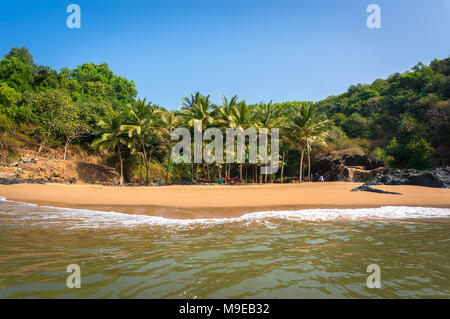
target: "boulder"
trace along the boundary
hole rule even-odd
[[[323,176],[326,181],[339,181],[360,182],[364,182],[378,174],[383,173],[387,170],[384,162],[377,159],[373,156],[369,154],[365,154],[338,152],[334,151],[315,159],[313,169],[316,177]]]
[[[385,174],[375,176],[365,182],[365,185],[413,185],[440,188],[450,188],[450,165],[427,170],[421,170],[409,169],[392,171]]]

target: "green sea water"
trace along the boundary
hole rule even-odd
[[[217,220],[176,221],[156,217],[61,209],[0,201],[0,298],[450,298],[450,209],[393,207],[355,210],[323,210],[248,214],[241,218]],[[69,275],[65,270],[70,263],[79,265],[81,272],[81,288],[68,289],[66,282]],[[366,271],[369,264],[378,264],[381,271],[381,288],[368,288],[366,282],[369,275]]]

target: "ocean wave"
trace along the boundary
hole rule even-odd
[[[0,196],[0,200],[8,206],[0,208],[2,218],[9,218],[19,222],[33,222],[42,226],[46,226],[58,224],[63,225],[68,229],[89,228],[127,227],[132,228],[147,226],[178,227],[187,227],[195,225],[216,225],[238,223],[247,226],[253,223],[257,223],[270,228],[276,227],[273,221],[280,220],[303,222],[339,221],[402,220],[415,219],[450,218],[450,209],[446,208],[395,206],[384,206],[377,208],[340,209],[316,209],[269,211],[262,211],[244,214],[240,217],[224,218],[176,219],[154,216],[130,214],[111,211],[101,211],[82,209],[63,208],[48,206],[39,206],[32,204],[10,201]]]

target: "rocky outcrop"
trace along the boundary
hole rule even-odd
[[[41,158],[37,161],[29,162],[20,161],[11,165],[0,168],[0,183],[5,185],[23,183],[63,183],[67,184],[86,183],[109,185],[113,185],[118,183],[119,177],[117,173],[113,168],[98,164],[77,161],[63,160],[50,160]]]
[[[382,175],[378,175],[366,181],[364,185],[413,185],[430,187],[441,188],[450,188],[450,166],[444,166],[442,167],[426,170],[421,170],[409,169],[392,171]]]
[[[442,167],[426,170],[419,170],[411,169],[390,171],[385,174],[376,176],[368,180],[362,185],[350,191],[366,191],[389,194],[399,194],[401,193],[390,192],[373,188],[374,185],[411,185],[441,188],[450,188],[450,166],[444,166]]]
[[[401,195],[401,193],[395,192],[386,191],[378,189],[376,189],[368,185],[364,184],[360,186],[351,190],[352,192],[357,191],[365,191],[379,193],[386,194]]]
[[[386,171],[385,164],[384,162],[377,159],[373,156],[369,154],[365,154],[338,152],[331,152],[316,159],[313,170],[317,176],[323,176],[326,181],[337,181],[364,182],[373,177]]]

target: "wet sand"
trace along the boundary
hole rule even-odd
[[[360,183],[329,182],[325,183],[242,185],[185,185],[138,187],[109,187],[94,185],[30,184],[0,185],[0,195],[10,200],[50,206],[87,209],[159,216],[170,218],[209,218],[236,217],[249,212],[273,210],[284,210],[318,208],[358,208],[388,206],[413,206],[450,208],[450,189],[443,189],[413,186],[376,186],[376,188],[401,193],[402,195],[381,194],[368,192],[350,192],[350,190],[362,184]]]

